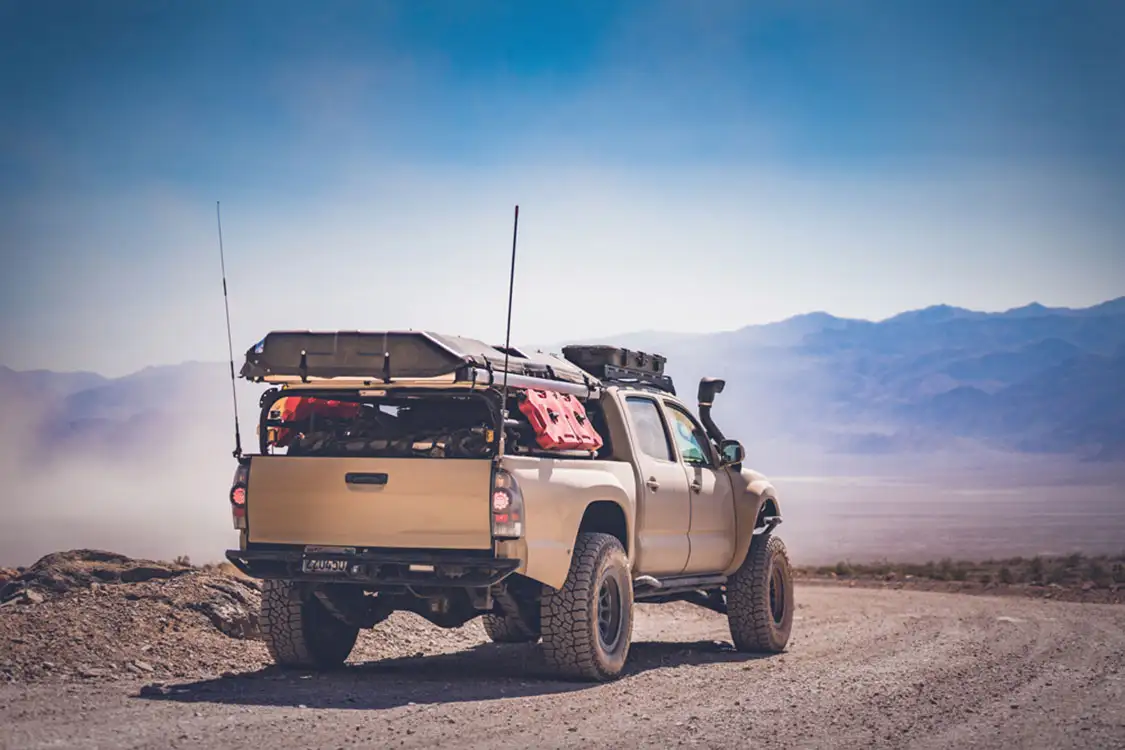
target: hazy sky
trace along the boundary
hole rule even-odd
[[[814,310],[872,319],[939,302],[995,311],[1028,303],[1085,306],[1125,293],[1125,4],[1116,1],[980,2],[407,2],[20,2],[0,0],[0,365],[124,373],[152,363],[226,358],[214,202],[221,199],[237,351],[273,328],[428,328],[500,341],[503,334],[512,206],[522,205],[514,340],[542,342],[645,329],[700,331],[732,328]]]

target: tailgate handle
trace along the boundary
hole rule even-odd
[[[368,473],[350,472],[345,474],[345,480],[347,484],[376,485],[382,486],[387,484],[388,480],[388,473]]]

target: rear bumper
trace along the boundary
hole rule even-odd
[[[504,579],[519,567],[520,560],[494,558],[490,553],[476,554],[459,551],[361,548],[344,551],[322,551],[308,552],[301,546],[268,545],[270,546],[226,551],[226,558],[242,572],[254,578],[296,580],[329,583],[350,583],[376,586],[407,585],[418,587],[446,587],[473,588],[489,586]],[[302,572],[302,560],[312,558],[347,561],[347,570],[339,572]]]

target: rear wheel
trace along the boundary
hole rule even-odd
[[[748,557],[727,583],[727,601],[728,619],[734,645],[739,651],[772,653],[784,651],[790,636],[794,611],[793,578],[785,546],[780,538],[768,534],[754,537]]]
[[[628,560],[619,539],[605,533],[581,533],[577,540],[567,578],[561,590],[545,592],[541,604],[541,625],[544,655],[548,665],[563,676],[594,681],[605,681],[617,678],[624,668],[631,642],[633,619],[633,590]]]
[[[307,587],[291,581],[269,579],[264,582],[262,592],[261,629],[267,647],[276,664],[287,667],[328,668],[338,666],[346,660],[357,639],[359,628],[347,624],[333,615]]]
[[[539,639],[540,634],[531,630],[518,621],[504,616],[489,613],[482,616],[484,629],[490,640],[496,643],[521,643],[534,642]]]

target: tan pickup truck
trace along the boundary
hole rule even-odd
[[[262,396],[258,453],[239,456],[229,501],[241,544],[226,557],[246,574],[265,580],[262,625],[269,652],[283,666],[330,667],[346,661],[361,628],[373,627],[395,610],[412,611],[442,627],[457,627],[480,615],[493,642],[541,641],[545,659],[561,676],[604,681],[621,675],[631,646],[634,602],[688,601],[727,614],[734,646],[742,651],[777,652],[787,645],[794,611],[793,583],[785,546],[773,532],[782,515],[774,489],[765,476],[745,467],[742,444],[724,437],[710,416],[711,402],[724,382],[705,378],[700,384],[698,418],[677,396],[660,358],[606,347],[566,347],[563,356],[532,354],[462,338],[417,332],[273,332],[247,352],[242,377],[274,385]],[[544,435],[523,405],[530,390],[566,394],[598,437],[596,443],[544,448]]]

